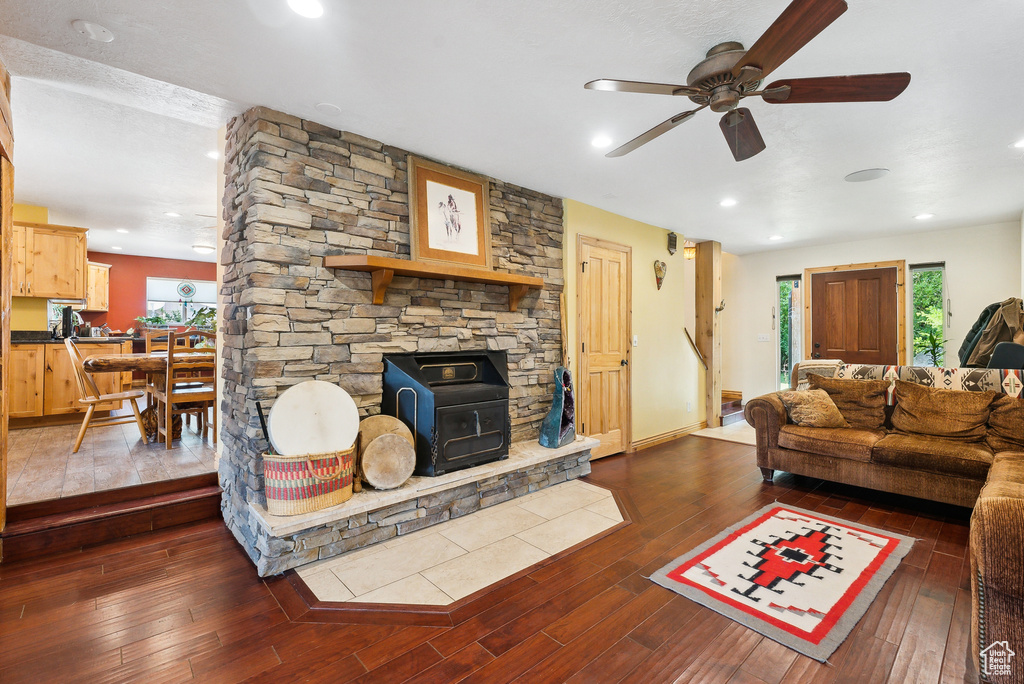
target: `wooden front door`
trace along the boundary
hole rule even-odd
[[[897,267],[815,273],[811,275],[811,343],[809,351],[811,358],[840,359],[846,363],[893,365],[899,363],[899,272]]]
[[[578,296],[580,355],[580,370],[577,382],[579,432],[600,439],[601,445],[592,451],[592,459],[626,451],[629,444],[630,378],[629,360],[631,247],[580,236],[578,243]]]

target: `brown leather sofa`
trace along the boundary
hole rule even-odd
[[[1018,654],[1008,675],[991,678],[998,682],[1024,682],[1024,468],[1024,448],[991,441],[967,442],[922,436],[909,436],[892,430],[893,407],[887,407],[885,425],[879,431],[852,428],[807,428],[791,424],[779,392],[749,400],[744,409],[746,421],[756,429],[756,460],[766,482],[771,482],[777,470],[972,508],[970,539],[973,607],[972,648],[975,664],[982,673],[984,653],[995,643],[994,649],[1008,648]],[[910,367],[897,368],[902,379],[916,376]],[[936,376],[933,369],[916,374],[922,380]]]

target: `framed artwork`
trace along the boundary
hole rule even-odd
[[[490,270],[492,266],[491,255],[491,233],[489,215],[489,182],[487,178],[411,156],[409,162],[410,238],[412,260],[450,263],[456,265]]]

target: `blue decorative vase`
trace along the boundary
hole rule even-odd
[[[569,370],[560,366],[554,370],[555,386],[552,408],[542,422],[540,430],[539,443],[543,446],[549,448],[557,448],[571,443],[575,438],[575,405],[571,374]]]

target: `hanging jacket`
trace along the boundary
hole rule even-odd
[[[968,360],[968,366],[985,367],[989,361],[996,346],[999,342],[1008,341],[1024,344],[1024,311],[1021,298],[1009,298],[1001,303],[989,322]]]
[[[1000,307],[1000,303],[993,303],[986,307],[971,328],[964,340],[958,352],[959,363],[962,367],[967,366],[967,362],[979,341],[992,317],[996,310]]]

